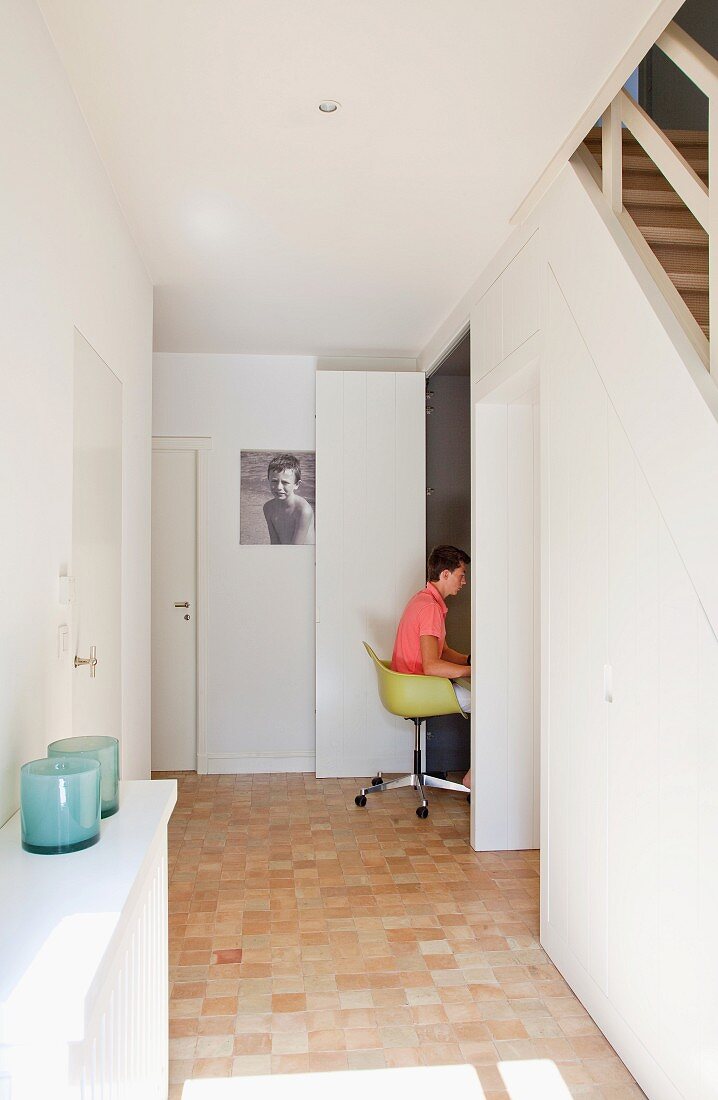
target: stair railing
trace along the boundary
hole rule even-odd
[[[708,151],[709,187],[704,183],[679,151],[643,109],[622,89],[609,105],[602,118],[602,184],[604,196],[616,214],[622,213],[622,124],[629,130],[707,233],[709,240],[709,320],[711,335],[716,334],[710,341],[710,373],[718,383],[718,62],[673,21],[655,43],[708,98]]]

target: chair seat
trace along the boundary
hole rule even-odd
[[[356,805],[362,807],[367,805],[367,796],[410,786],[419,793],[420,804],[416,809],[417,816],[423,819],[428,816],[429,811],[425,788],[438,788],[469,795],[469,790],[463,785],[428,775],[423,770],[421,762],[421,725],[427,718],[455,714],[468,718],[459,703],[451,681],[447,678],[441,677],[396,673],[390,666],[390,662],[379,659],[370,646],[364,641],[364,646],[375,665],[380,699],[386,710],[395,715],[413,721],[415,729],[412,772],[388,781],[379,774],[373,779],[371,786],[363,788],[355,798]]]
[[[458,702],[452,683],[448,678],[442,677],[399,673],[392,670],[390,661],[381,660],[365,641],[365,648],[374,663],[377,676],[380,700],[387,711],[400,717],[413,719],[452,714],[465,714]]]

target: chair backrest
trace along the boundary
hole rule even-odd
[[[390,662],[379,658],[368,644],[364,642],[365,649],[374,663],[377,676],[379,697],[386,710],[395,715],[406,718],[424,718],[455,713],[463,714],[450,681],[444,677],[404,674],[393,671],[390,666]]]

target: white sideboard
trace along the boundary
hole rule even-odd
[[[176,800],[175,780],[122,782],[119,813],[102,822],[100,843],[81,852],[56,856],[31,855],[21,849],[19,813],[0,830],[0,1100],[36,1100],[39,1096],[62,1100],[95,1100],[99,1097],[165,1100],[168,1089],[168,961],[167,824]]]

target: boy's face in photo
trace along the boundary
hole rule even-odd
[[[294,471],[285,469],[277,472],[273,472],[268,478],[271,493],[276,499],[285,500],[295,492],[297,485]]]

